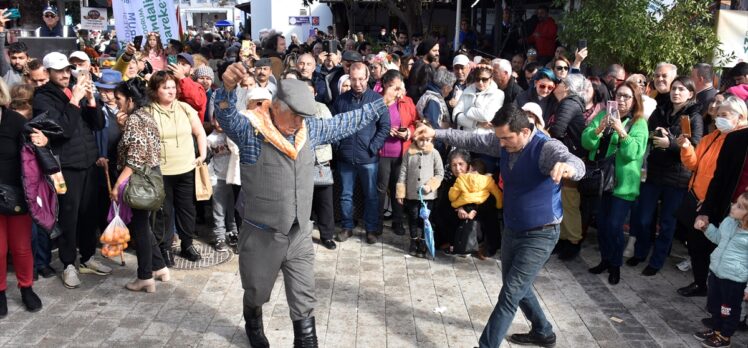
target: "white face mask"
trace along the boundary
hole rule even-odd
[[[715,124],[717,129],[721,132],[723,133],[727,133],[735,129],[735,125],[729,120],[727,118],[721,117],[717,117],[715,120]]]

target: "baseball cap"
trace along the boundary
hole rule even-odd
[[[359,53],[355,51],[345,51],[342,56],[342,60],[346,61],[355,62],[363,62],[363,58],[360,53]]]
[[[81,51],[76,51],[72,53],[71,53],[67,60],[70,60],[74,58],[78,59],[82,61],[86,61],[90,62],[90,58],[89,57],[85,52]]]
[[[273,98],[272,97],[269,91],[265,88],[260,87],[256,87],[249,91],[249,92],[247,96],[247,100],[270,100]]]
[[[66,68],[72,66],[69,62],[67,57],[63,54],[59,52],[53,52],[44,56],[43,61],[43,66],[48,69],[61,70]]]
[[[193,56],[187,53],[181,53],[176,56],[179,58],[181,58],[185,60],[189,63],[190,66],[194,66],[194,61]]]
[[[57,8],[53,6],[46,6],[43,11],[43,15],[47,13],[51,13],[57,16],[58,15]]]
[[[470,61],[468,57],[464,55],[458,55],[454,57],[452,66],[458,65],[462,65],[463,66],[468,65]]]

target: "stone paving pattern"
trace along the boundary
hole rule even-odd
[[[386,231],[382,241],[373,245],[362,243],[359,233],[332,252],[316,244],[317,330],[321,347],[474,347],[497,299],[501,285],[500,264],[496,259],[484,260],[437,255],[436,261],[403,256],[409,240]],[[45,305],[40,313],[28,313],[21,306],[14,275],[9,275],[9,316],[0,320],[0,347],[248,347],[242,316],[242,292],[236,257],[228,263],[211,268],[172,272],[172,282],[157,284],[156,294],[128,292],[122,286],[135,276],[136,257],[127,254],[125,268],[111,262],[115,270],[112,276],[81,275],[83,286],[75,290],[65,289],[58,278],[42,279],[34,285]],[[704,297],[690,299],[677,296],[675,289],[690,282],[690,272],[680,272],[673,266],[678,260],[672,257],[662,272],[655,277],[644,277],[639,274],[644,265],[634,268],[623,266],[621,283],[615,287],[607,284],[607,274],[593,275],[587,272],[588,267],[597,264],[599,256],[593,234],[585,244],[580,258],[566,263],[552,257],[535,282],[535,290],[558,335],[558,347],[701,347],[690,334],[700,328],[699,319],[706,316]],[[266,333],[273,347],[292,347],[293,334],[281,274],[276,283],[269,303],[264,306]],[[509,333],[529,331],[528,323],[519,311]],[[748,347],[748,334],[740,332],[734,337],[734,347]],[[681,245],[676,245],[674,253],[686,254]],[[60,271],[61,266],[57,260],[53,265]]]

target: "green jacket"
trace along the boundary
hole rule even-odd
[[[647,120],[641,117],[631,128],[628,133],[628,137],[619,145],[619,136],[615,131],[612,135],[612,138],[606,154],[606,158],[617,150],[617,155],[615,161],[615,169],[616,183],[613,191],[613,195],[619,198],[629,201],[634,201],[638,197],[641,181],[641,170],[648,142],[648,131]],[[594,160],[595,153],[600,145],[602,139],[594,132],[607,112],[604,110],[598,114],[582,133],[582,146],[590,152],[589,159]],[[626,128],[630,118],[623,121],[623,126]]]

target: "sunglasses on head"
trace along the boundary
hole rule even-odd
[[[555,66],[555,70],[562,71],[560,70],[568,71],[569,69],[569,67],[567,66]]]

